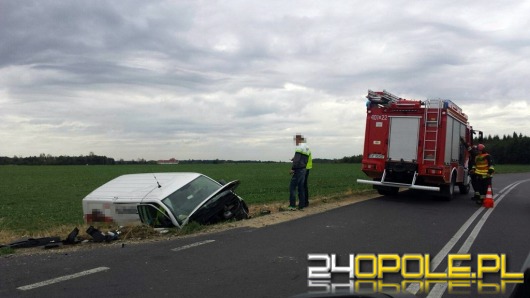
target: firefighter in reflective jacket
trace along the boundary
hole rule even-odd
[[[475,199],[478,203],[482,203],[482,200],[485,198],[488,187],[492,182],[492,176],[494,173],[494,169],[492,157],[487,153],[483,144],[479,144],[477,147],[478,151],[478,154],[475,159],[475,163],[473,166],[472,171],[477,178],[477,183],[478,189],[475,189]]]

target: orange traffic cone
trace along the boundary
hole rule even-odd
[[[494,207],[494,203],[492,191],[491,185],[488,185],[488,187],[485,199],[483,201],[483,207],[488,208],[492,208]]]

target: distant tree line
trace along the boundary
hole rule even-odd
[[[484,138],[483,143],[486,147],[486,151],[493,157],[494,163],[499,164],[530,164],[530,155],[528,152],[528,148],[530,148],[530,137],[524,136],[520,133],[518,134],[514,132],[513,135],[503,135],[502,138],[497,135],[492,136],[490,135]],[[474,143],[478,143],[477,139]]]
[[[15,157],[6,157],[0,156],[0,165],[111,165],[115,164],[115,160],[109,157],[96,155],[91,152],[89,155],[85,156],[54,156],[47,154],[43,153],[38,156],[22,157],[13,156]]]
[[[179,160],[180,165],[181,164],[215,164],[236,163],[275,163],[274,161],[270,161],[252,160],[224,160],[220,159],[208,160],[200,160],[190,159],[188,160]]]
[[[314,158],[313,161],[315,163],[361,163],[363,156],[361,153],[360,155],[356,155],[348,157],[345,156],[345,157],[338,159],[326,159]]]
[[[54,156],[47,154],[40,154],[39,156],[19,157],[18,156],[10,157],[0,156],[0,165],[131,165],[154,164],[159,163],[155,160],[146,160],[142,158],[139,158],[135,160],[125,160],[121,159],[117,160],[109,157],[97,155],[92,153],[86,156],[82,155],[78,156]],[[188,160],[179,160],[179,164],[216,164],[239,163],[277,163],[276,161],[246,160],[233,160],[213,159],[209,160],[203,159],[200,160],[190,159]],[[351,157],[346,157],[339,159],[323,159],[317,158],[312,161],[315,163],[360,163],[362,159],[362,155],[359,155]],[[284,161],[277,161],[280,163]]]
[[[117,161],[113,158],[97,155],[92,152],[88,155],[72,156],[54,156],[42,153],[38,156],[22,157],[8,157],[0,156],[0,165],[114,165],[137,164],[157,164],[157,161],[151,160],[146,160],[142,158],[127,161],[122,159]],[[486,147],[487,152],[491,154],[496,164],[530,164],[530,155],[527,151],[530,146],[530,137],[515,133],[512,135],[503,135],[502,138],[497,135],[484,137],[483,143]],[[183,164],[213,164],[236,163],[274,163],[274,161],[266,161],[244,160],[240,161],[215,159],[209,160],[198,160],[190,159],[178,161]],[[363,156],[364,155],[360,154],[338,159],[328,159],[314,158],[313,163],[361,163]],[[477,138],[473,143],[478,144]]]

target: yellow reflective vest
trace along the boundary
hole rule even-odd
[[[312,157],[311,152],[308,147],[307,149],[308,161],[306,167],[307,171],[308,170],[312,169]]]
[[[297,147],[296,152],[300,152],[299,153],[304,155],[307,156],[308,159],[306,165],[306,169],[310,170],[311,168],[312,170],[312,157],[310,149],[308,148],[306,143],[302,143],[298,146]]]
[[[492,164],[490,155],[487,153],[483,153],[478,155],[477,155],[475,159],[475,164],[473,167],[474,171],[475,169],[475,174],[483,177],[487,177],[488,175],[488,170],[492,169],[493,171],[494,169],[493,164]]]

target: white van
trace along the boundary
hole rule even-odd
[[[223,220],[248,218],[248,208],[245,202],[233,192],[240,183],[236,180],[224,185],[204,175],[198,173],[176,172],[170,173],[153,173],[131,174],[120,176],[104,184],[89,194],[82,200],[84,217],[85,222],[89,224],[98,223],[105,223],[121,225],[132,225],[144,223],[157,227],[181,227],[191,221],[196,221],[202,224],[211,224]]]

